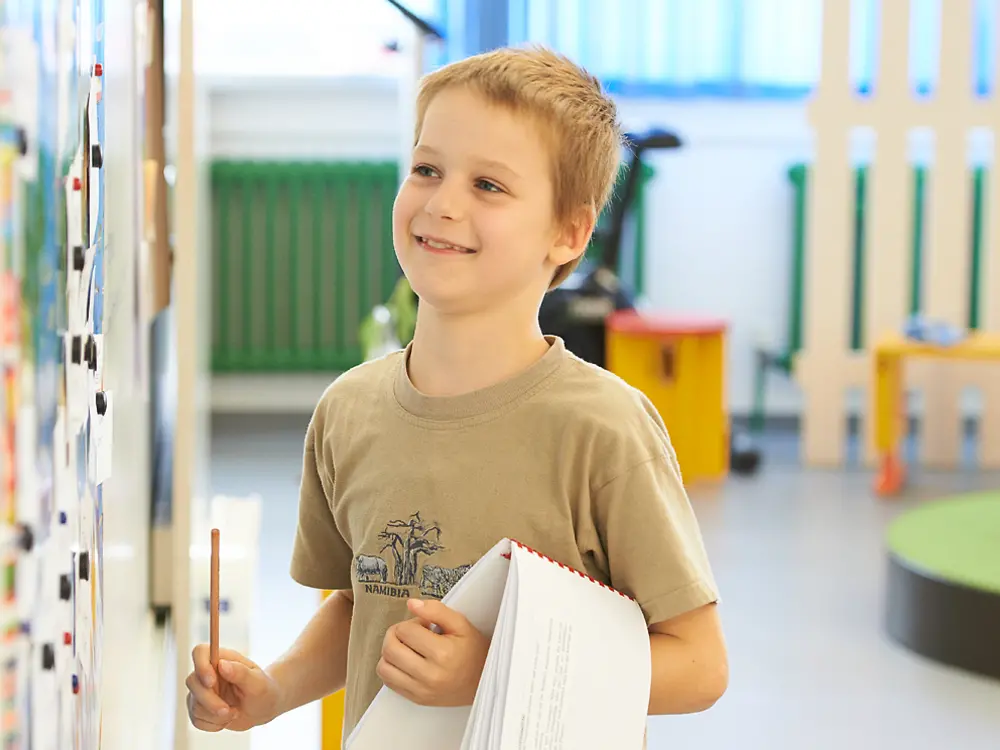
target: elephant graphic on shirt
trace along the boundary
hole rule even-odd
[[[465,565],[455,568],[447,568],[434,565],[425,565],[422,570],[420,589],[422,595],[433,598],[442,599],[450,590],[464,575],[470,569],[472,565]]]

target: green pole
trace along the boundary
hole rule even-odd
[[[924,199],[926,188],[927,167],[919,166],[915,168],[914,191],[914,219],[911,278],[910,311],[911,315],[916,315],[920,313],[922,305],[922,277],[925,216]]]
[[[242,271],[242,290],[240,310],[243,331],[242,352],[242,365],[246,368],[249,361],[253,359],[254,346],[253,341],[253,311],[254,307],[253,282],[254,249],[252,219],[253,215],[253,193],[256,183],[254,167],[245,164],[243,168],[242,196],[243,224],[241,261]]]
[[[215,220],[219,227],[219,243],[217,248],[219,273],[214,285],[218,302],[219,326],[219,337],[215,360],[224,370],[231,358],[230,306],[231,266],[230,262],[231,248],[230,226],[231,216],[230,206],[232,181],[226,163],[216,163],[212,170],[216,185],[218,213]]]
[[[263,172],[266,205],[265,212],[265,276],[264,286],[266,317],[265,325],[267,357],[273,362],[277,348],[277,296],[279,292],[277,288],[277,263],[276,232],[278,176],[275,169],[271,168]]]
[[[853,269],[852,310],[851,333],[851,347],[855,352],[863,348],[864,285],[865,279],[864,273],[865,251],[865,217],[867,167],[858,167],[855,174],[856,182],[855,198],[856,202]]]
[[[982,166],[974,170],[974,191],[971,271],[969,295],[969,330],[978,330],[980,325],[980,309],[982,274],[983,205],[985,176],[985,170]]]
[[[794,185],[794,214],[793,237],[792,272],[790,293],[788,341],[787,340],[788,351],[793,354],[798,353],[802,346],[805,259],[806,217],[808,175],[807,166],[801,164],[793,166],[788,175]]]
[[[286,347],[290,361],[298,362],[300,352],[299,325],[299,311],[301,300],[299,262],[302,251],[302,245],[300,241],[300,212],[302,208],[302,185],[308,178],[301,165],[291,165],[288,169],[288,185],[290,190],[289,248],[289,282],[288,287],[289,329]]]
[[[309,362],[313,368],[321,367],[321,352],[323,348],[323,328],[324,292],[323,259],[325,250],[323,226],[324,208],[324,196],[328,187],[323,166],[318,164],[311,169],[312,174],[311,195],[312,199],[311,216],[312,221],[311,268],[312,340]]]

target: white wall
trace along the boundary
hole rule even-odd
[[[783,347],[787,328],[791,242],[792,191],[786,175],[790,164],[808,157],[811,140],[804,103],[742,103],[623,100],[619,105],[626,129],[639,130],[656,125],[678,130],[686,144],[682,151],[650,158],[658,174],[647,195],[647,293],[650,306],[672,313],[722,316],[732,324],[730,355],[730,394],[733,413],[746,412],[752,399],[752,346],[758,338]],[[217,80],[211,84],[211,150],[214,156],[234,158],[259,157],[398,158],[400,116],[394,82],[386,78],[306,80],[276,79]],[[797,413],[799,402],[797,389],[778,375],[772,377],[768,405],[777,413]]]

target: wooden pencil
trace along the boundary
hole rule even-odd
[[[218,528],[211,531],[211,572],[210,595],[210,661],[213,667],[218,669],[219,653],[219,570],[220,564],[219,559],[220,553],[219,549],[220,537]]]

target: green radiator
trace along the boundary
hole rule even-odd
[[[358,335],[359,324],[375,305],[387,299],[400,273],[392,247],[391,209],[398,186],[398,165],[394,162],[345,162],[215,161],[211,169],[213,240],[213,329],[212,364],[214,372],[342,371],[363,361]]]

